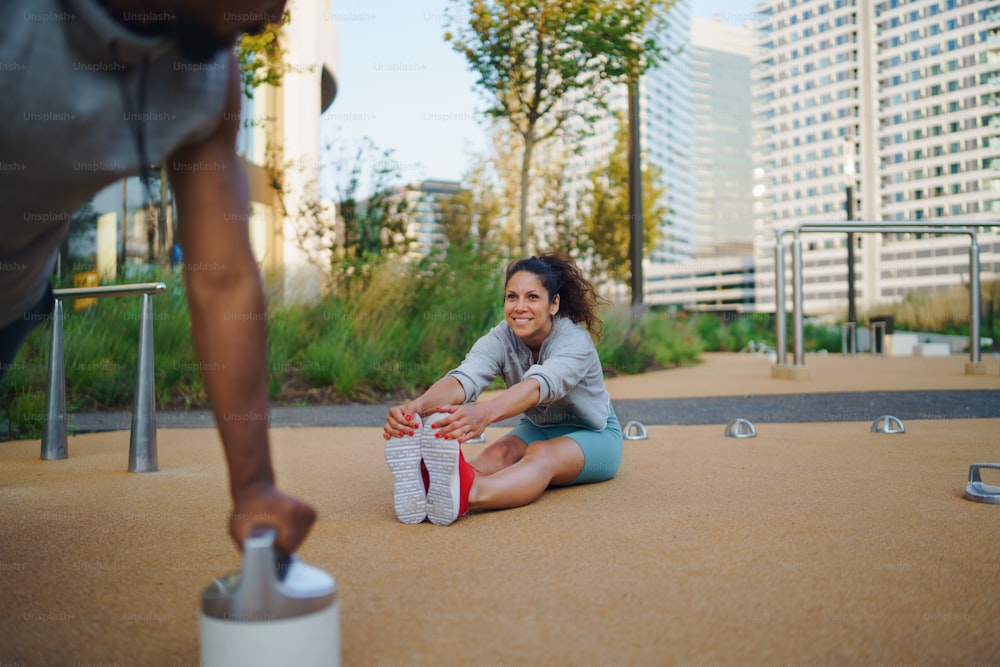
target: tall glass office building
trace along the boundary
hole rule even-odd
[[[751,94],[750,78],[753,34],[751,28],[696,18],[692,20],[691,48],[693,68],[694,118],[696,257],[701,258],[728,256],[748,256],[752,253],[753,227],[752,221],[753,181]]]
[[[688,260],[694,257],[696,245],[694,143],[694,95],[692,55],[690,45],[692,0],[678,0],[669,11],[665,28],[655,36],[668,60],[645,74],[641,79],[640,92],[641,140],[644,159],[662,168],[662,183],[666,187],[665,202],[668,213],[668,223],[663,229],[660,243],[649,253],[652,262],[671,262]]]

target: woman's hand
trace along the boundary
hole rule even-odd
[[[447,413],[446,417],[439,417],[430,427],[435,430],[435,437],[456,440],[461,443],[483,434],[486,427],[490,425],[492,421],[489,409],[485,405],[477,404],[466,404],[462,405],[449,405],[439,406],[435,411],[439,413]]]
[[[384,427],[384,439],[388,440],[392,437],[401,437],[405,435],[414,435],[416,429],[418,425],[416,420],[419,418],[420,413],[418,408],[414,403],[404,405],[391,408],[387,414],[386,423]]]

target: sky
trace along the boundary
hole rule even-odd
[[[340,77],[337,98],[321,118],[324,145],[351,147],[367,136],[381,149],[392,149],[392,163],[399,173],[401,183],[429,179],[459,180],[470,163],[470,154],[487,152],[482,110],[487,106],[463,57],[442,39],[446,29],[445,11],[449,0],[381,0],[333,2],[330,10],[336,22],[340,43]],[[759,0],[693,0],[693,16],[740,24],[752,20],[752,8]]]

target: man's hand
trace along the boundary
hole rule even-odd
[[[316,518],[316,512],[313,508],[267,484],[256,484],[246,488],[234,499],[235,503],[229,524],[230,534],[241,551],[244,542],[252,527],[258,525],[273,525],[278,531],[274,549],[289,553],[296,551],[307,535]]]

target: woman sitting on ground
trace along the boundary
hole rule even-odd
[[[426,518],[439,525],[448,525],[469,511],[519,507],[533,502],[549,487],[606,481],[618,473],[623,445],[621,429],[604,382],[602,367],[592,337],[598,337],[604,327],[596,312],[601,299],[575,262],[554,253],[513,261],[505,275],[504,320],[476,342],[462,363],[410,403],[389,409],[384,430],[386,460],[393,476],[395,512],[402,523],[420,523]],[[519,424],[467,463],[461,451],[461,444],[482,434],[489,425],[522,414]],[[498,375],[503,377],[507,389],[490,400],[474,402]]]

